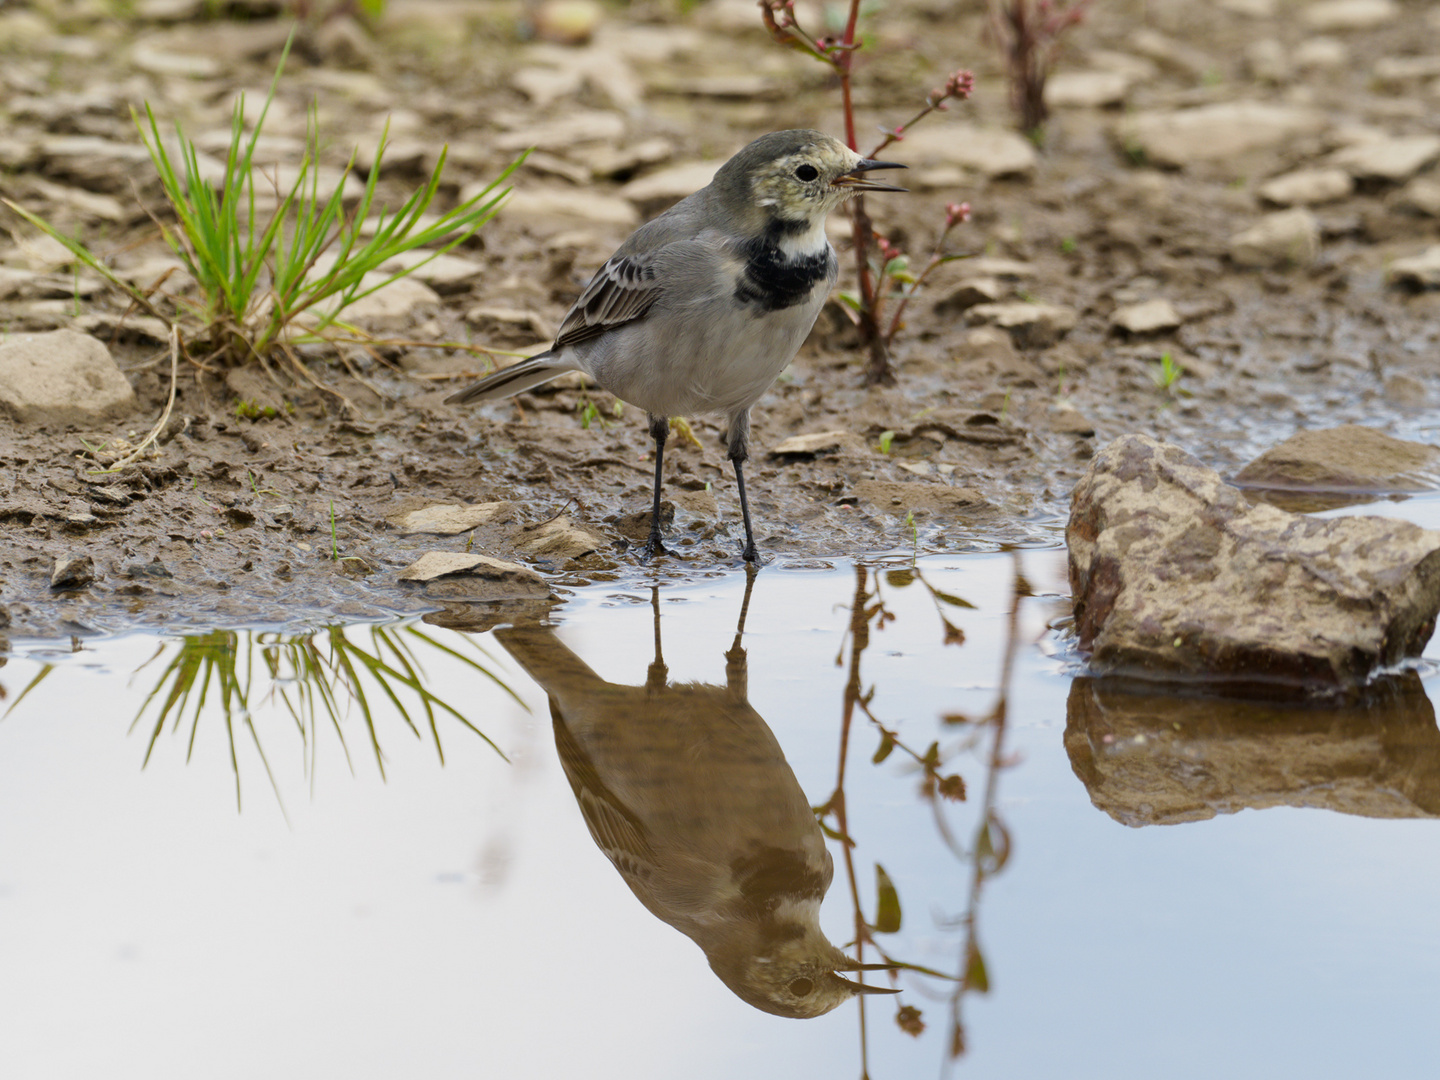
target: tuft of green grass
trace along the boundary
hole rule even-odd
[[[150,292],[120,280],[94,252],[28,210],[4,200],[20,216],[67,247],[80,261],[127,294],[135,305],[180,328],[192,360],[236,365],[253,358],[265,365],[279,353],[307,375],[294,346],[365,338],[358,329],[341,321],[345,309],[466,241],[496,214],[510,189],[502,186],[524,159],[524,154],[474,197],[429,221],[425,221],[439,188],[447,154],[443,148],[429,178],[393,213],[376,201],[376,187],[388,138],[388,124],[382,134],[361,196],[351,211],[344,208],[344,187],[355,166],[353,151],[333,192],[321,190],[320,139],[316,109],[311,104],[305,149],[293,185],[283,191],[255,164],[256,151],[290,51],[288,41],[258,118],[247,136],[245,96],[239,95],[232,110],[230,142],[222,175],[214,183],[203,168],[197,146],[176,122],[173,144],[166,142],[151,104],[131,113],[174,215],[174,222],[156,220],[166,240],[198,284],[199,296],[173,296],[167,305]],[[372,275],[404,252],[434,247],[428,258],[399,270]],[[370,237],[360,235],[373,211],[379,223]]]
[[[1151,369],[1150,373],[1152,380],[1157,388],[1168,393],[1179,393],[1177,385],[1184,372],[1183,365],[1174,359],[1171,352],[1167,350]]]

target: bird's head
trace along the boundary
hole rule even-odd
[[[828,941],[817,926],[802,935],[791,938],[762,953],[750,956],[729,975],[717,967],[717,972],[736,994],[753,1006],[769,1013],[792,1018],[813,1018],[827,1013],[857,994],[894,994],[898,989],[861,983],[841,975],[840,971],[887,970],[886,964],[861,964],[848,957]]]
[[[716,182],[725,197],[748,202],[774,221],[804,226],[824,218],[833,208],[852,195],[868,192],[902,192],[908,189],[874,180],[868,174],[874,171],[905,167],[897,163],[868,160],[827,134],[811,130],[786,130],[765,135],[746,146],[717,172]]]

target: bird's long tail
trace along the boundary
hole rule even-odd
[[[456,392],[445,399],[446,404],[461,404],[481,400],[496,400],[514,395],[570,371],[577,370],[572,362],[561,360],[554,351],[547,351],[502,369]]]

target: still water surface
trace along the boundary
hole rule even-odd
[[[1052,623],[1064,612],[1063,552],[1037,550],[818,567],[793,563],[679,583],[595,586],[566,597],[539,660],[520,641],[413,621],[323,632],[310,639],[245,632],[186,639],[134,635],[69,644],[15,642],[0,680],[0,1075],[12,1080],[106,1077],[843,1077],[1108,1078],[1433,1076],[1440,1043],[1440,750],[1427,667],[1370,706],[1334,712],[1128,697],[1079,680]],[[839,841],[819,929],[854,954],[855,910],[887,929],[896,914],[877,903],[877,862],[896,888],[901,924],[863,949],[952,977],[899,971],[900,996],[852,998],[815,1020],[784,1019],[749,1005],[711,970],[675,899],[630,883],[597,845],[599,804],[629,783],[594,750],[598,720],[557,721],[528,668],[544,676],[544,655],[587,668],[631,704],[669,694],[679,733],[716,709],[762,761],[741,780],[717,765],[683,783],[669,742],[650,760],[651,786],[682,786],[740,818],[730,833],[779,831],[803,848],[811,826],[776,810],[766,825],[725,792],[750,782],[776,806],[829,805],[825,826],[850,835],[853,878]],[[688,838],[660,834],[697,810],[650,822],[650,852],[720,845],[714,822]],[[918,1038],[896,1025],[899,1007],[921,1011]],[[769,726],[789,768],[765,758]]]

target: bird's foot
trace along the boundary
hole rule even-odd
[[[752,540],[748,542],[742,552],[742,560],[750,567],[758,567],[760,564],[760,557],[756,546]]]
[[[658,531],[652,531],[643,547],[639,552],[638,559],[642,564],[647,563],[657,555],[668,555],[672,553],[665,547]]]

